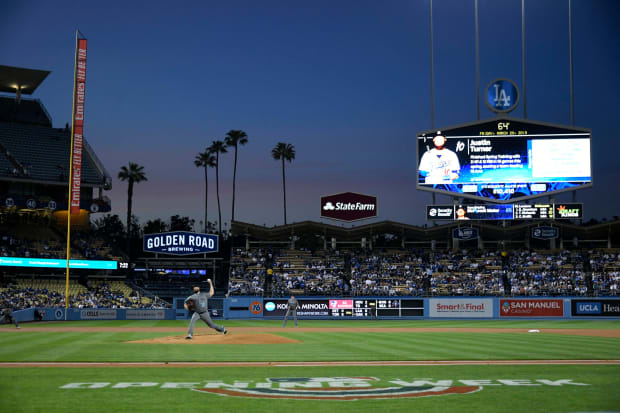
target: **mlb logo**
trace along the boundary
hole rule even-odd
[[[577,314],[601,314],[601,303],[599,302],[581,302],[577,303]]]

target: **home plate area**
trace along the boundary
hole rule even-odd
[[[185,339],[185,336],[170,336],[131,341],[126,343],[171,344],[257,344],[281,344],[300,343],[300,341],[273,334],[256,333],[254,334],[230,334],[226,335],[216,334],[194,334],[193,339],[189,340]]]

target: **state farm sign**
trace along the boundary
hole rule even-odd
[[[373,218],[377,216],[377,198],[373,196],[348,192],[321,197],[321,217],[326,218],[344,221],[353,221]]]
[[[562,317],[564,314],[564,307],[562,299],[502,299],[500,302],[500,313],[501,317]]]

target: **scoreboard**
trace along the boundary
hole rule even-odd
[[[417,189],[501,203],[507,203],[521,199],[527,199],[591,186],[591,132],[587,129],[502,117],[495,119],[423,132],[417,136]]]
[[[342,308],[332,309],[332,316],[337,317],[391,317],[414,316],[423,316],[424,310],[423,300],[401,299],[354,299],[341,301],[352,301],[351,308]]]
[[[526,220],[581,219],[583,216],[583,204],[579,203],[556,203],[554,204],[544,203],[538,204],[478,204],[428,205],[426,208],[426,216],[427,220]]]
[[[307,316],[313,316],[341,318],[347,318],[364,317],[368,318],[379,317],[406,317],[413,316],[422,317],[424,314],[424,301],[421,299],[394,299],[390,298],[368,299],[299,299],[299,307],[296,314],[300,317]],[[263,305],[265,316],[283,317],[286,313],[286,299],[265,299]]]

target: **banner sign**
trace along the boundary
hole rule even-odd
[[[299,316],[318,317],[332,317],[336,318],[345,317],[367,317],[371,318],[376,317],[409,317],[411,316],[420,317],[424,316],[424,300],[420,299],[396,299],[392,298],[382,299],[345,299],[333,298],[331,299],[300,299],[297,314]],[[263,316],[270,317],[284,317],[287,310],[287,299],[264,299],[263,304]]]
[[[468,240],[477,239],[478,237],[478,230],[477,228],[467,227],[459,227],[461,228],[457,228],[453,229],[453,238],[461,240]]]
[[[184,231],[173,232],[154,234],[145,234],[143,240],[143,249],[145,252],[160,253],[174,255],[187,255],[218,252],[219,243],[219,235],[188,232]]]
[[[620,299],[612,300],[614,299],[591,299],[585,300],[571,300],[571,316],[583,316],[606,317],[620,317]]]
[[[563,317],[564,313],[563,303],[563,299],[500,299],[500,317]]]
[[[533,227],[531,231],[532,235],[532,238],[540,239],[544,240],[553,239],[557,239],[559,236],[559,229],[555,227],[542,226],[538,227]]]
[[[80,312],[80,318],[83,320],[115,320],[117,317],[117,310],[113,309],[82,309]]]
[[[555,210],[555,219],[579,219],[583,218],[583,204],[579,203],[569,203],[559,204],[554,204]]]
[[[331,312],[329,308],[329,300],[323,299],[317,300],[299,300],[299,306],[297,310],[297,316],[330,316]],[[275,299],[273,300],[265,300],[263,306],[264,310],[263,315],[266,316],[285,317],[287,310],[287,299]]]
[[[161,309],[159,310],[151,309],[153,310],[145,309],[126,309],[126,320],[165,320],[165,310]]]
[[[493,298],[483,299],[435,299],[431,298],[429,301],[429,316],[432,318],[492,318],[494,314],[493,309]]]
[[[0,257],[0,266],[25,267],[54,268],[66,268],[66,259],[53,259],[35,258],[13,257]],[[70,260],[70,268],[75,269],[92,269],[113,270],[117,270],[117,261],[82,260]]]
[[[377,217],[377,198],[374,196],[366,195],[350,192],[321,197],[321,210],[320,214],[321,218],[326,218],[349,222]]]
[[[583,216],[583,204],[475,204],[443,205],[426,205],[426,220],[528,220],[551,219],[581,219]]]
[[[74,107],[73,120],[72,141],[73,145],[72,150],[72,157],[71,198],[70,202],[71,206],[71,214],[75,214],[79,213],[80,207],[81,173],[83,142],[84,111],[87,45],[87,40],[82,38],[78,38],[76,46],[74,84]]]

